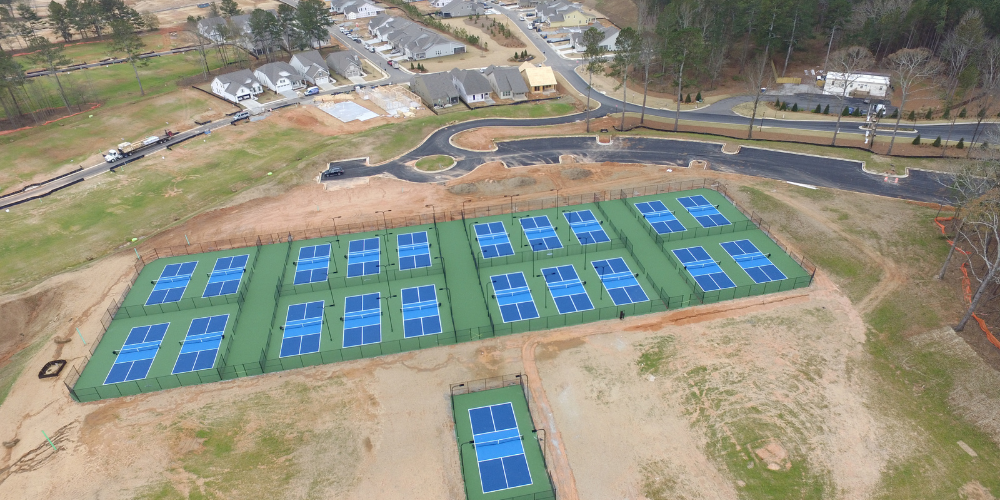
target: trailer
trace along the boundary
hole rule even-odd
[[[169,142],[176,134],[169,130],[165,130],[163,136],[151,136],[139,141],[130,143],[125,141],[110,149],[104,157],[106,161],[110,164],[142,151],[152,146]]]

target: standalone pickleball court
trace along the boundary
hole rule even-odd
[[[532,481],[522,442],[522,437],[516,421],[512,404],[508,402],[489,406],[471,409],[469,411],[483,494],[522,486],[530,485]]]

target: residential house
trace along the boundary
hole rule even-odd
[[[617,44],[617,40],[620,30],[613,26],[606,26],[596,25],[594,27],[602,32],[602,39],[599,45],[605,52],[613,52]],[[572,32],[569,35],[571,43],[576,52],[584,52],[586,48],[583,42],[583,32],[590,28],[590,26],[586,26]]]
[[[473,1],[463,0],[453,0],[441,9],[441,16],[444,18],[449,18],[468,17],[476,15],[484,15],[486,10],[481,3]]]
[[[343,14],[348,19],[354,19],[375,17],[386,10],[372,2],[365,0],[331,0],[331,11],[337,14]]]
[[[364,76],[363,67],[359,57],[352,51],[340,51],[332,53],[327,56],[326,62],[331,71],[347,78]]]
[[[264,91],[260,83],[249,70],[240,70],[235,72],[220,75],[214,78],[211,84],[213,93],[223,98],[232,102],[237,102],[245,100],[253,99]]]
[[[458,89],[461,99],[467,104],[479,103],[486,102],[492,89],[491,85],[484,75],[477,71],[456,69],[451,69],[450,73],[454,86]]]
[[[551,67],[545,66],[535,66],[528,62],[524,62],[518,69],[526,81],[528,86],[532,92],[549,92],[554,91],[557,81],[554,73]]]
[[[862,72],[847,75],[837,72],[827,72],[823,90],[827,94],[844,95],[845,84],[847,88],[847,96],[864,97],[884,97],[888,94],[890,85],[890,78],[887,74]]]
[[[290,65],[294,68],[308,81],[315,85],[326,84],[330,83],[330,73],[326,62],[317,50],[312,50],[293,55],[290,61]]]
[[[446,72],[415,75],[410,84],[410,90],[422,98],[421,99],[428,108],[452,106],[459,103],[461,96],[458,89],[454,86],[454,81],[451,74]]]
[[[454,0],[431,0],[430,5],[435,8],[441,8],[452,2]]]
[[[561,1],[556,1],[539,4],[536,9],[539,21],[546,24],[551,27],[560,27],[583,26],[596,22],[596,16],[583,12],[582,8],[577,4]]]
[[[540,1],[538,0],[518,0],[517,5],[518,3],[518,8],[524,9],[529,8],[535,8],[539,5]]]
[[[242,47],[247,50],[256,54],[262,53],[265,48],[262,44],[256,43],[249,25],[250,14],[233,16],[228,19],[221,17],[216,17],[200,20],[197,24],[198,31],[201,36],[215,43],[232,43]]]
[[[254,71],[254,76],[265,86],[273,91],[278,93],[292,90],[304,87],[303,78],[294,67],[287,63],[282,61],[265,64]]]
[[[466,49],[465,45],[449,39],[416,23],[404,19],[384,15],[376,17],[369,22],[369,33],[380,41],[387,42],[392,45],[394,53],[401,53],[411,60],[418,60],[464,53]]]
[[[514,67],[502,66],[489,66],[484,73],[494,92],[502,99],[525,100],[529,89],[524,79],[518,69]]]

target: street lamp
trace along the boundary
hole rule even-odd
[[[473,201],[471,200],[463,200],[462,205],[462,215],[463,221],[465,218],[465,207],[466,203]]]
[[[433,222],[436,228],[436,209],[434,204],[429,204],[424,206],[426,207],[424,208],[432,208],[432,214]]]
[[[330,218],[333,220],[336,240],[338,243],[338,247],[340,246],[339,241],[339,233],[337,229],[336,222],[337,219],[342,218],[342,216],[338,216]]]
[[[386,218],[384,213],[389,212],[393,211],[390,208],[389,210],[375,211],[376,214],[381,214],[383,219],[383,225],[386,239],[388,240],[388,236]]]

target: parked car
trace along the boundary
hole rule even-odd
[[[304,95],[306,96],[315,95],[319,93],[320,89],[315,86],[311,86],[313,87],[308,87],[305,91]]]
[[[327,171],[326,175],[329,176],[339,176],[344,175],[345,172],[344,172],[343,168],[339,167],[332,167]]]

